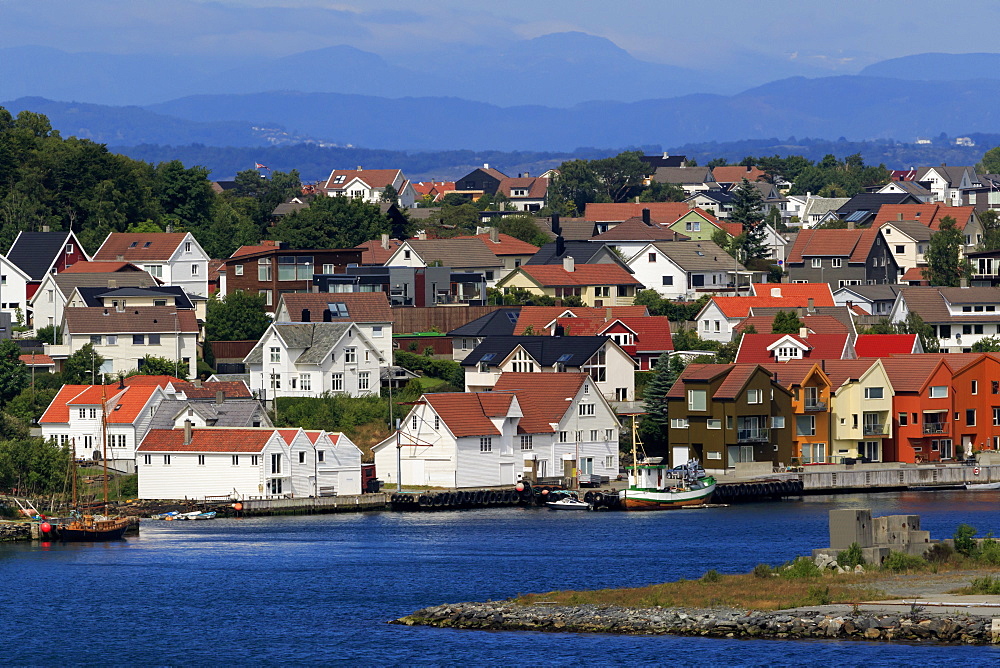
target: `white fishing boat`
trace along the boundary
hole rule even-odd
[[[1000,481],[996,482],[976,483],[967,483],[964,488],[969,491],[991,491],[1000,490]]]
[[[556,510],[589,510],[590,506],[588,503],[581,501],[574,495],[565,494],[560,497],[562,498],[552,501],[545,502],[546,507]]]

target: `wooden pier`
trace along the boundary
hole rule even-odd
[[[241,501],[242,507],[236,514],[247,516],[254,516],[288,514],[313,514],[386,510],[388,503],[388,496],[384,493],[368,493],[370,494],[321,497],[251,499]]]

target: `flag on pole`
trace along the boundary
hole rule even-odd
[[[267,166],[260,163],[255,162],[255,169],[269,169]]]

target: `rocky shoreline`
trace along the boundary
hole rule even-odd
[[[672,608],[629,608],[589,605],[571,606],[521,605],[505,601],[484,603],[463,603],[429,607],[388,623],[462,629],[658,635],[665,634],[727,638],[818,639],[983,644],[1000,643],[1000,628],[994,630],[992,617],[927,612],[918,608],[901,610],[899,614],[864,613],[834,614],[817,609],[767,612],[738,610],[707,610]]]

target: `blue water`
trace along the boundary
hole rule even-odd
[[[982,647],[944,647],[854,642],[743,641],[689,638],[462,631],[388,625],[384,622],[431,604],[504,598],[524,592],[628,586],[701,576],[705,571],[744,572],[761,562],[777,564],[827,543],[827,510],[838,507],[870,507],[875,515],[916,512],[933,537],[950,536],[960,521],[1000,535],[1000,493],[927,492],[829,497],[712,509],[649,513],[576,513],[529,508],[429,513],[389,513],[283,517],[179,523],[143,523],[141,536],[110,544],[0,544],[0,656],[5,664],[226,665],[325,664],[370,665],[452,665],[461,663],[545,665],[656,665],[691,662],[706,665],[816,665],[861,666],[1000,662],[1000,650]]]

